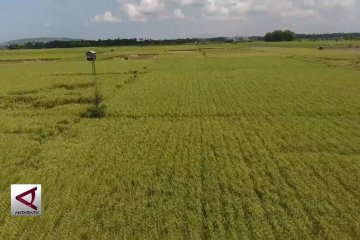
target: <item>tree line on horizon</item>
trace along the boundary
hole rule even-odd
[[[296,36],[295,33],[289,30],[281,31],[282,30],[277,30],[266,34],[264,38],[265,41],[268,42],[275,42],[290,41],[294,41]]]
[[[119,39],[121,38],[101,40],[103,39],[95,40],[81,40],[59,41],[59,40],[47,42],[30,42],[23,44],[12,44],[7,47],[10,49],[32,49],[65,48],[88,47],[103,47],[126,46],[144,46],[169,45],[188,44],[195,43],[216,43],[229,42],[229,38],[220,37],[216,38],[210,38],[204,39],[196,38],[174,39],[157,40],[149,39],[139,39],[135,38],[131,39]]]
[[[275,42],[286,41],[293,41],[297,39],[312,40],[337,40],[342,39],[347,40],[356,39],[360,39],[360,33],[339,33],[317,34],[297,34],[289,30],[281,31],[280,29],[269,33],[264,36],[254,36],[247,38],[229,38],[225,37],[209,38],[196,38],[174,39],[157,40],[149,39],[139,39],[135,38],[131,39],[119,39],[121,38],[102,40],[81,40],[59,41],[59,40],[47,42],[30,42],[23,44],[12,44],[8,46],[8,49],[39,49],[62,48],[93,47],[104,47],[127,46],[145,46],[168,45],[190,44],[199,43],[197,44],[216,43],[231,43],[259,41]]]
[[[267,33],[264,37],[264,41],[269,42],[293,41],[296,40],[339,40],[359,40],[360,38],[360,33],[336,33],[314,34],[296,34],[296,33],[289,30],[281,31],[282,30],[278,30],[271,32]]]

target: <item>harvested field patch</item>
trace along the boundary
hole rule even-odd
[[[1,63],[6,64],[21,63],[25,63],[42,62],[56,62],[62,60],[61,58],[42,58],[40,59],[14,59],[4,60],[0,60],[0,65]]]
[[[74,104],[91,104],[93,101],[93,96],[84,97],[82,96],[78,97],[74,96],[75,97],[61,98],[54,99],[48,100],[38,100],[33,102],[32,105],[35,108],[42,108],[49,109],[53,108],[57,106],[60,106]]]
[[[78,89],[89,88],[94,87],[94,83],[92,82],[87,82],[89,83],[84,83],[68,84],[55,84],[50,88],[53,89],[58,89],[60,88],[68,90],[73,90]]]
[[[131,54],[127,55],[120,55],[109,57],[102,60],[147,60],[155,58],[158,54]]]

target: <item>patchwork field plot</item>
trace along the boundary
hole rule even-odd
[[[320,51],[306,43],[299,43],[295,46],[255,45],[190,46],[95,49],[98,53],[97,69],[107,116],[101,119],[91,119],[82,117],[93,101],[94,89],[90,66],[83,57],[87,49],[23,51],[0,51],[0,239],[253,239],[360,239],[360,51],[330,50]],[[39,217],[10,217],[10,185],[17,183],[42,183],[43,216]],[[121,61],[125,56],[133,56],[135,61]]]

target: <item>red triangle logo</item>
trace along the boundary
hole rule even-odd
[[[37,189],[37,187],[34,188],[29,190],[17,196],[16,195],[16,200],[17,200],[27,206],[35,210],[37,210],[37,206],[36,206],[33,204],[35,200],[35,192]],[[26,195],[29,195],[27,194],[31,194],[31,202],[29,202],[23,199]]]

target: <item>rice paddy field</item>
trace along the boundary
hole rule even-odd
[[[315,43],[296,42],[289,44],[271,44],[259,43],[224,45],[98,48],[97,77],[106,114],[104,118],[88,118],[84,115],[94,101],[94,86],[90,63],[85,60],[85,53],[88,49],[0,51],[0,239],[360,239],[360,42],[355,42],[319,51]],[[13,217],[10,213],[10,185],[38,183],[42,185],[42,217]]]

